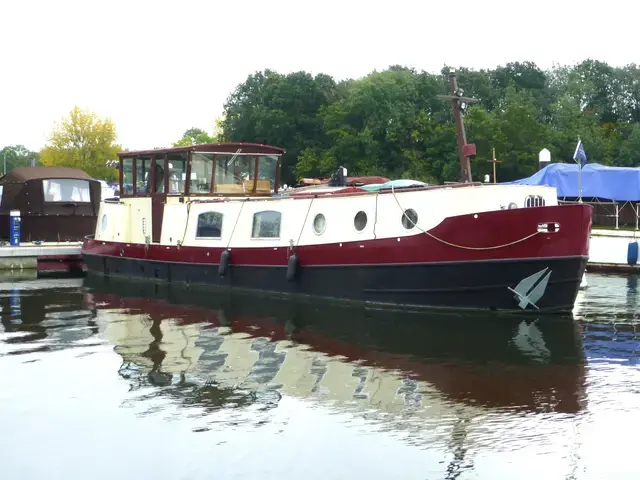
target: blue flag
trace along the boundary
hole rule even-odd
[[[581,169],[587,162],[587,157],[581,140],[579,140],[574,155],[573,159],[579,164]]]

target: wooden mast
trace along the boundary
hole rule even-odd
[[[452,104],[454,120],[455,120],[460,163],[460,182],[464,183],[472,181],[470,166],[470,157],[475,156],[476,152],[476,148],[475,144],[467,144],[466,134],[461,109],[461,103],[474,103],[479,101],[474,98],[466,97],[462,96],[463,91],[458,88],[456,74],[454,69],[450,69],[449,78],[451,90],[451,95],[439,95],[438,98],[443,99],[450,100]]]
[[[494,184],[497,183],[496,174],[496,164],[498,163],[502,163],[502,161],[501,160],[497,160],[495,154],[495,148],[493,148],[493,157],[491,161],[489,162],[493,164],[493,182]]]

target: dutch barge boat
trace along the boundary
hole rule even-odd
[[[475,153],[475,145],[467,145],[460,110],[461,98],[452,75],[452,102],[457,125],[461,168],[461,184],[394,188],[373,192],[345,185],[346,169],[339,169],[328,185],[281,192],[279,178],[283,148],[253,143],[227,143],[124,152],[119,154],[120,199],[102,201],[95,235],[85,238],[82,251],[89,273],[218,287],[407,307],[571,312],[588,258],[592,208],[588,205],[558,205],[555,187],[512,185],[484,185],[471,181],[469,160]]]

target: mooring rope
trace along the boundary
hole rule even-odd
[[[248,199],[246,198],[242,200],[241,207],[235,222],[228,242],[226,248],[228,250],[234,234],[237,225],[241,215],[242,210],[244,206]]]
[[[418,226],[417,222],[413,225],[423,233],[429,236],[435,240],[449,246],[466,250],[473,250],[477,251],[494,250],[511,246],[525,241],[537,235],[542,232],[537,231],[517,240],[507,243],[499,245],[487,247],[471,247],[452,243],[442,239],[425,230]],[[392,186],[391,191],[395,200],[402,212],[404,217],[408,219],[412,223],[414,222],[407,216],[406,212],[401,205]]]
[[[298,246],[308,217],[310,211],[316,196],[312,197],[312,198],[305,216],[296,244],[296,248]]]

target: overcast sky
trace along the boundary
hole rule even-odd
[[[161,1],[137,0],[0,0],[0,147],[9,144],[22,144],[36,151],[44,145],[52,126],[76,105],[112,119],[116,125],[120,143],[127,148],[163,147],[180,138],[184,131],[193,126],[211,131],[229,93],[254,72],[268,67],[283,73],[300,70],[331,75],[338,79],[359,77],[397,63],[435,72],[445,64],[489,68],[511,61],[532,60],[545,69],[554,63],[571,64],[592,57],[616,66],[640,61],[640,41],[635,26],[640,10],[640,2],[623,0],[598,1],[550,0],[519,2],[496,0],[418,1],[396,0],[378,4],[374,1],[328,0],[313,2],[286,0],[237,1],[223,0]]]

